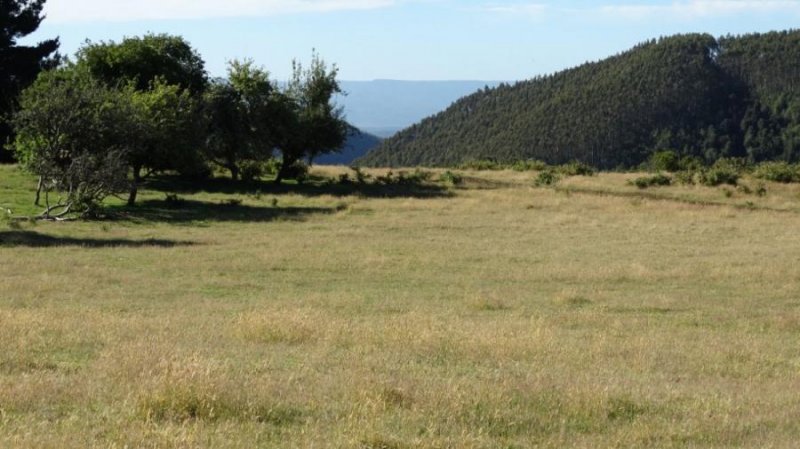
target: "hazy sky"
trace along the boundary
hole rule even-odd
[[[786,29],[800,25],[800,0],[629,0],[625,1],[581,0],[562,1],[532,0],[111,0],[48,0],[45,9],[48,16],[34,39],[60,35],[63,53],[71,54],[85,41],[117,40],[150,31],[183,35],[201,52],[212,75],[223,75],[227,59],[249,57],[267,68],[277,79],[286,79],[293,58],[307,60],[315,47],[325,60],[339,65],[341,80],[393,79],[416,80],[517,80],[551,72],[614,54],[648,38],[686,32],[708,32],[715,35]]]

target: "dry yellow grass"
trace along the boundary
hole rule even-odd
[[[251,208],[306,207],[310,212],[301,216],[266,215],[259,221],[239,221],[223,215],[193,222],[125,221],[25,225],[24,230],[0,230],[0,243],[13,232],[35,233],[35,239],[0,246],[0,447],[445,448],[611,447],[794,448],[800,438],[800,219],[796,187],[770,185],[767,198],[725,197],[719,189],[670,187],[647,192],[684,199],[686,195],[732,204],[721,206],[615,195],[638,190],[623,184],[629,175],[607,174],[563,181],[573,192],[533,188],[533,173],[466,173],[466,186],[445,197],[415,198],[282,194],[238,197]],[[218,203],[226,195],[199,193],[186,199]],[[31,244],[43,235],[52,237],[45,246]],[[734,207],[745,200],[763,208]]]

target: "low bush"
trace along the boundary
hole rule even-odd
[[[557,167],[557,170],[561,175],[569,177],[572,176],[593,176],[595,173],[595,169],[588,165],[580,162],[574,161]]]
[[[789,164],[785,162],[765,162],[758,165],[754,170],[753,175],[755,178],[782,183],[791,183],[800,182],[800,169],[797,165]]]
[[[504,167],[493,160],[485,159],[479,159],[465,162],[461,164],[457,167],[458,169],[467,170],[485,171],[488,170],[500,170],[504,168]]]
[[[440,181],[446,184],[454,186],[462,184],[463,180],[462,176],[458,174],[452,172],[448,170],[440,175]]]
[[[645,189],[650,187],[659,186],[667,186],[672,184],[672,177],[667,176],[660,173],[652,176],[647,176],[641,177],[628,181],[630,185],[634,185],[640,189]]]
[[[545,162],[537,160],[523,160],[515,162],[511,165],[511,169],[517,171],[523,172],[524,171],[541,171],[547,169],[548,166]]]
[[[535,182],[535,185],[540,187],[547,186],[555,185],[560,179],[559,175],[556,171],[551,169],[547,169],[539,173]]]
[[[714,163],[712,167],[700,173],[700,183],[707,186],[717,186],[726,184],[736,186],[742,174],[748,167],[745,161],[738,159],[720,159]]]
[[[681,170],[681,161],[679,156],[675,151],[667,150],[662,151],[657,151],[650,156],[648,165],[651,170],[659,171],[675,172]]]

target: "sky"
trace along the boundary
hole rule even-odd
[[[715,36],[797,28],[800,24],[800,0],[629,0],[616,2],[605,0],[172,0],[47,0],[45,7],[46,19],[31,40],[60,36],[63,54],[72,55],[86,41],[113,41],[150,32],[182,35],[201,53],[211,76],[224,76],[227,60],[249,58],[267,69],[274,79],[288,79],[292,60],[307,61],[315,48],[323,59],[338,66],[340,80],[396,79],[401,80],[522,80],[607,57],[648,39],[679,33],[704,32]]]

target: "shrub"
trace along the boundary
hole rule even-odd
[[[449,185],[453,185],[453,186],[462,184],[463,180],[462,176],[459,175],[448,170],[440,175],[440,181],[444,183]]]
[[[504,168],[494,160],[484,159],[474,160],[465,162],[456,167],[463,170],[475,170],[479,171],[492,170],[499,170]]]
[[[558,173],[551,169],[541,171],[537,177],[535,184],[540,187],[545,186],[549,186],[554,185],[558,182],[560,178]]]
[[[518,161],[511,165],[511,168],[516,171],[541,171],[547,169],[547,164],[541,161],[537,160],[521,160],[523,161]]]
[[[700,183],[707,186],[717,186],[725,184],[732,185],[737,185],[740,175],[739,170],[737,170],[735,166],[727,164],[724,160],[720,160],[709,169],[700,173]]]
[[[366,183],[371,177],[371,176],[363,171],[360,167],[354,166],[349,168],[353,171],[354,171],[355,176],[358,184],[366,184]]]
[[[634,185],[640,189],[644,189],[655,186],[666,186],[671,185],[673,179],[667,176],[660,173],[652,176],[641,177],[628,181],[630,185]]]
[[[593,176],[595,173],[595,169],[588,165],[575,161],[562,165],[557,169],[559,173],[567,177],[572,176]]]
[[[697,182],[695,180],[697,172],[694,170],[685,170],[674,173],[674,179],[677,183],[685,185],[693,185]]]
[[[649,165],[652,170],[659,171],[675,172],[681,169],[680,159],[678,155],[675,151],[667,150],[662,151],[657,151],[650,156]]]
[[[785,162],[765,162],[758,165],[754,171],[753,176],[759,179],[763,179],[769,181],[784,183],[789,183],[800,182],[800,170],[798,166],[789,164]]]
[[[242,181],[247,182],[252,182],[258,180],[263,177],[265,173],[264,166],[261,162],[253,161],[244,161],[240,166],[240,176]]]
[[[288,167],[285,173],[285,178],[289,179],[293,179],[301,183],[305,181],[308,177],[309,173],[309,169],[308,165],[301,161],[298,161]]]

